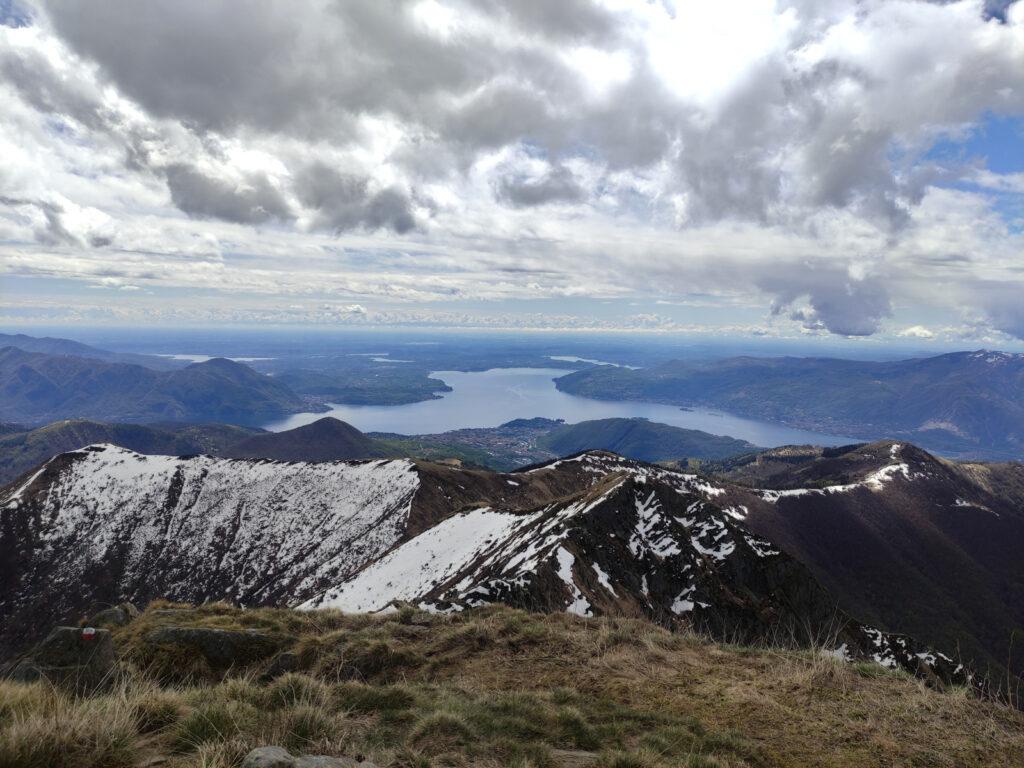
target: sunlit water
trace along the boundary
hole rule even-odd
[[[569,423],[615,417],[644,417],[652,421],[743,439],[756,445],[768,447],[787,444],[838,445],[855,441],[849,438],[789,428],[704,409],[683,410],[674,406],[633,402],[608,402],[574,396],[557,390],[552,379],[567,374],[563,369],[507,368],[476,372],[441,371],[430,374],[453,388],[439,399],[405,405],[383,406],[334,405],[329,413],[301,413],[263,425],[267,430],[280,431],[300,426],[329,415],[347,422],[365,432],[389,432],[405,434],[430,434],[470,427],[493,427],[517,418],[545,417],[565,420]]]

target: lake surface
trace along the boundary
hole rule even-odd
[[[334,405],[329,413],[301,413],[263,425],[267,430],[280,431],[297,427],[327,416],[338,418],[365,432],[389,432],[405,434],[433,434],[462,428],[493,427],[517,418],[544,417],[574,423],[587,420],[617,417],[643,417],[652,421],[742,439],[763,447],[791,444],[839,445],[857,441],[850,438],[789,428],[704,409],[683,410],[675,406],[634,402],[613,402],[588,399],[558,391],[552,379],[567,374],[566,370],[541,368],[504,368],[478,372],[438,371],[430,376],[442,380],[454,389],[437,400],[394,406]]]

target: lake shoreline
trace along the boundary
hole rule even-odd
[[[269,431],[282,431],[307,424],[325,416],[331,416],[347,422],[364,432],[382,432],[411,436],[436,434],[463,429],[483,429],[497,427],[514,419],[539,417],[564,420],[570,424],[605,418],[646,418],[653,422],[745,440],[755,445],[769,447],[792,444],[840,445],[859,441],[849,437],[798,429],[747,418],[712,409],[630,401],[609,401],[586,398],[562,392],[556,387],[554,379],[567,373],[563,368],[493,368],[478,372],[432,371],[429,377],[443,380],[452,390],[434,399],[399,405],[358,405],[330,404],[326,412],[296,414],[261,425]]]

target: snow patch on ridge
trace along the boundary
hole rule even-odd
[[[379,611],[395,600],[411,600],[430,591],[454,576],[483,554],[488,547],[507,538],[525,519],[521,516],[495,511],[486,507],[456,515],[441,522],[370,565],[348,582],[300,605],[303,609],[332,608],[353,612]]]
[[[87,562],[123,561],[125,583],[144,583],[155,562],[163,562],[175,574],[164,590],[180,599],[202,599],[214,581],[240,602],[267,599],[268,590],[287,588],[288,594],[302,596],[325,579],[337,580],[393,545],[403,533],[419,477],[412,462],[401,460],[358,462],[289,463],[193,457],[145,456],[116,446],[100,444],[66,455],[73,458],[38,498],[24,496],[25,485],[0,505],[38,504],[41,524],[37,534],[40,545],[69,553],[53,577],[57,583],[75,584]]]
[[[784,498],[814,495],[827,495],[847,493],[863,488],[876,492],[884,490],[886,486],[899,476],[908,481],[925,476],[920,473],[913,473],[907,463],[900,462],[895,464],[889,464],[869,474],[862,480],[853,483],[832,485],[821,488],[805,488],[782,490],[768,490],[764,489],[757,491],[763,500],[770,503],[775,503]],[[895,445],[891,449],[896,449],[901,446]]]

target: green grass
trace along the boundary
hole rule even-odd
[[[159,757],[167,767],[236,768],[251,748],[273,744],[301,753],[368,757],[381,767],[428,768],[451,766],[558,768],[582,757],[598,768],[752,768],[817,764],[836,767],[931,764],[946,767],[1024,764],[1024,721],[1019,713],[959,692],[943,695],[907,678],[809,653],[716,645],[694,636],[670,633],[639,620],[582,620],[494,608],[435,618],[410,608],[382,617],[266,609],[243,611],[221,604],[171,611],[163,603],[114,633],[126,669],[116,690],[78,698],[41,684],[0,683],[0,768],[122,768]],[[170,624],[263,630],[292,636],[300,670],[267,682],[261,676],[270,661],[218,673],[193,664],[186,679],[168,673],[171,661],[159,659],[144,638],[155,627]]]

